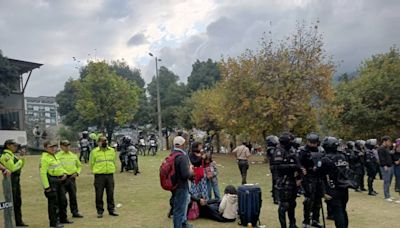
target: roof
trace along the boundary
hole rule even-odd
[[[42,64],[31,62],[20,60],[12,59],[8,58],[8,60],[10,63],[18,68],[18,72],[21,74],[23,74],[32,71],[34,69],[38,68],[43,65],[44,64]]]

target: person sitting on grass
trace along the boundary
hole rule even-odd
[[[231,185],[226,186],[226,187],[224,191],[224,195],[220,204],[219,205],[219,212],[225,220],[227,222],[233,222],[236,220],[238,208],[238,204],[237,191],[235,187]]]

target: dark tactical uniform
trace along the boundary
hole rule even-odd
[[[375,139],[371,139],[367,140],[365,145],[366,149],[365,154],[365,165],[367,173],[368,179],[368,194],[374,196],[378,193],[374,191],[373,186],[373,182],[378,172],[379,163],[378,163],[376,146],[377,144],[377,140]]]
[[[286,212],[288,215],[289,221],[290,223],[289,228],[296,228],[295,209],[296,205],[297,191],[297,185],[296,181],[300,178],[299,173],[301,172],[300,165],[298,158],[295,152],[292,148],[293,135],[285,133],[279,138],[280,143],[278,147],[277,147],[273,156],[273,160],[276,167],[277,173],[277,188],[279,192],[279,207],[278,212],[279,216],[279,220],[282,228],[286,228]]]
[[[278,175],[277,174],[276,164],[274,162],[274,158],[273,158],[276,147],[279,142],[279,138],[277,136],[271,135],[266,138],[267,147],[266,151],[266,155],[268,159],[270,167],[270,169],[272,177],[272,189],[271,191],[274,204],[278,204],[279,203],[278,192],[276,185]]]
[[[336,228],[347,228],[349,223],[347,214],[346,207],[348,200],[348,188],[357,188],[353,178],[351,176],[351,172],[352,172],[349,168],[347,160],[344,154],[336,149],[339,144],[337,139],[333,137],[328,137],[324,139],[323,146],[326,152],[326,156],[322,160],[322,168],[323,172],[327,174],[325,180],[326,194],[332,198],[326,202],[332,213]]]
[[[324,152],[318,147],[310,147],[306,145],[300,149],[300,162],[303,168],[306,169],[306,174],[303,178],[302,184],[304,191],[304,196],[305,198],[303,203],[304,205],[304,216],[303,227],[309,227],[310,224],[315,227],[322,227],[319,223],[320,211],[322,202],[322,198],[324,195],[324,176],[321,170],[322,164],[322,159],[324,156]],[[310,223],[310,218],[312,218],[312,223]]]

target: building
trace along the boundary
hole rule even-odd
[[[55,97],[45,96],[41,96],[37,97],[25,97],[25,101],[26,119],[27,124],[32,126],[37,125],[45,126],[46,128],[52,126],[56,126],[60,123],[60,118],[57,110],[58,106],[56,102]]]
[[[10,138],[15,139],[18,143],[27,145],[27,139],[25,119],[25,109],[24,94],[26,87],[31,75],[33,70],[42,66],[42,64],[19,60],[13,59],[8,59],[9,62],[17,68],[20,78],[16,91],[12,91],[11,95],[4,97],[0,97],[1,101],[0,110],[0,144],[3,144],[5,140]]]

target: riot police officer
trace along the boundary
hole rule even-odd
[[[319,148],[320,140],[319,135],[312,132],[307,135],[307,144],[299,149],[300,162],[302,166],[306,171],[302,182],[302,186],[304,190],[304,200],[303,204],[304,206],[303,210],[304,214],[303,227],[305,228],[313,226],[314,227],[323,227],[319,222],[320,212],[322,202],[321,200],[324,194],[324,190],[323,179],[324,175],[321,171],[322,163],[322,157],[324,156],[324,152]],[[312,217],[312,222],[309,221]]]
[[[365,145],[366,149],[365,154],[365,165],[367,173],[368,179],[368,195],[374,196],[378,194],[377,193],[373,188],[373,182],[375,178],[378,171],[377,172],[378,165],[377,152],[376,148],[377,144],[377,140],[375,139],[370,139],[366,141]]]
[[[276,185],[279,192],[279,207],[278,212],[279,216],[279,220],[282,228],[286,228],[286,213],[288,214],[289,222],[290,223],[289,228],[297,228],[296,224],[295,213],[296,202],[297,194],[297,187],[300,181],[300,176],[301,170],[299,161],[293,148],[293,142],[294,138],[291,133],[283,133],[279,138],[279,143],[278,147],[274,151],[273,158],[273,162],[277,172],[277,181]]]
[[[356,184],[352,178],[348,174],[352,172],[349,168],[349,165],[344,154],[338,150],[339,142],[335,137],[326,137],[323,142],[323,147],[326,153],[326,156],[322,158],[322,172],[326,174],[325,183],[325,198],[327,201],[328,206],[332,212],[334,221],[337,228],[347,228],[349,223],[347,214],[346,207],[348,200],[348,188],[356,188]]]
[[[358,164],[356,168],[354,171],[356,175],[356,180],[358,184],[359,188],[355,190],[359,192],[362,191],[367,191],[364,186],[365,166],[365,151],[364,153],[365,147],[365,141],[363,140],[357,140],[355,143],[355,148],[354,153],[355,151],[355,156],[357,156],[357,160],[359,165]]]
[[[279,138],[278,137],[274,135],[271,135],[266,138],[267,149],[266,150],[266,155],[268,159],[271,173],[272,177],[272,189],[271,191],[274,204],[279,204],[278,191],[276,187],[277,175],[277,170],[274,162],[273,155],[276,148],[279,142]]]
[[[91,148],[90,146],[89,135],[87,131],[84,131],[82,132],[82,136],[79,140],[80,150],[80,154],[79,161],[81,161],[82,157],[84,158],[84,162],[87,163],[89,159],[89,156]]]
[[[128,147],[131,143],[131,137],[129,136],[124,136],[122,139],[121,144],[118,149],[119,149],[119,157],[121,165],[121,168],[120,172],[123,172],[126,166],[126,161],[127,149]]]

